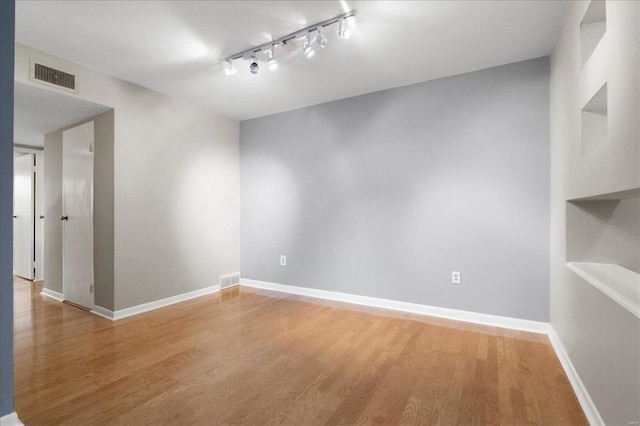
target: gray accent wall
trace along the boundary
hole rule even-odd
[[[13,226],[12,222],[13,190],[13,109],[15,4],[14,0],[0,1],[0,160],[0,416],[6,415],[14,411],[13,387],[13,289],[12,266],[12,240]]]
[[[539,321],[549,321],[550,211],[549,57],[545,57],[375,93],[240,122],[241,222],[241,270],[244,278]],[[462,285],[451,285],[451,271],[461,271]],[[279,267],[279,255],[287,255],[288,266]]]

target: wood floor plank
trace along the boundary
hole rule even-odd
[[[390,311],[239,287],[114,322],[41,296],[41,284],[15,280],[15,408],[26,425],[153,425],[274,424],[302,425],[325,424],[404,424],[408,425],[539,424],[583,425],[588,424],[551,345],[545,336]]]

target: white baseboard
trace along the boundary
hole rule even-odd
[[[0,426],[24,426],[24,425],[19,418],[16,412],[11,413],[4,416],[0,417]]]
[[[553,328],[549,327],[549,331],[548,336],[556,354],[557,355],[577,398],[590,425],[603,425],[605,424],[598,411],[587,390],[574,367],[561,341]]]
[[[398,311],[437,317],[466,322],[543,334],[547,334],[549,329],[549,323],[465,311],[391,300],[343,293],[267,282],[247,279],[242,278],[240,283],[245,286],[293,294],[343,302]]]
[[[100,306],[94,305],[93,309],[90,312],[95,315],[111,320],[114,320],[114,312],[106,308]]]
[[[56,300],[62,303],[65,299],[63,294],[44,287],[41,292],[40,294],[44,296],[46,296]]]
[[[220,291],[220,285],[212,286],[170,297],[124,309],[115,311],[115,312],[103,307],[95,305],[90,311],[93,314],[112,320],[116,320],[139,314],[170,305]],[[54,299],[60,302],[64,301],[64,295],[55,291],[43,287],[41,295]]]
[[[158,300],[151,302],[123,309],[113,312],[101,307],[100,313],[108,319],[111,312],[112,318],[109,319],[117,320],[121,319],[146,312],[174,304],[202,296],[220,291],[220,285],[215,285],[209,287]]]

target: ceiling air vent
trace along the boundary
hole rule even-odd
[[[33,80],[64,88],[76,92],[76,80],[75,75],[56,69],[43,65],[39,63],[33,62],[31,68],[31,76]]]

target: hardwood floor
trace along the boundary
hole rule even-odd
[[[57,424],[80,425],[108,424],[129,425],[292,424],[565,424],[588,424],[546,336],[482,326],[250,289],[243,287],[217,295],[206,296],[141,315],[113,322],[39,295],[41,285],[19,280],[15,285],[15,403],[17,413],[27,426]]]

